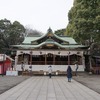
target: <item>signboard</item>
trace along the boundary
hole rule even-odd
[[[0,54],[0,61],[5,61],[6,59],[6,55],[4,54]]]
[[[55,45],[53,44],[45,44],[49,47],[53,47]]]

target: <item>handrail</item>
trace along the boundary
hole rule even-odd
[[[46,61],[46,64],[45,63],[45,61],[32,61],[32,65],[45,65],[51,64],[56,65],[68,65],[68,61],[54,61],[56,62],[52,61]],[[73,65],[74,65],[74,61],[70,61],[70,64]],[[17,63],[20,64],[21,64],[21,60],[20,62]],[[25,64],[30,64],[30,62],[29,62]],[[83,63],[78,64],[81,65]]]

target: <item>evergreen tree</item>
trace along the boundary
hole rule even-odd
[[[59,36],[64,36],[66,29],[58,29],[60,30],[57,30],[56,29],[55,34]]]
[[[76,41],[82,43],[82,44],[86,44],[86,41],[89,45],[92,42],[99,42],[100,40],[100,0],[74,0],[74,2],[73,6],[69,12],[68,16],[69,20],[69,23],[66,30],[66,34],[72,36],[74,38],[75,38]]]
[[[25,29],[23,25],[22,25],[17,21],[16,21],[12,23],[11,24],[10,20],[4,19],[5,20],[0,20],[0,52],[4,52],[3,48],[10,48],[10,45],[20,44],[23,40],[24,39],[24,35],[23,35],[25,31]]]

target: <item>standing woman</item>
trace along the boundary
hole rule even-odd
[[[52,66],[51,65],[47,68],[50,68],[48,69],[49,77],[50,79],[52,75]]]
[[[72,70],[70,66],[71,65],[68,65],[67,72],[68,83],[69,82],[71,82],[72,74]]]

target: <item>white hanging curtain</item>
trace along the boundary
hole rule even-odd
[[[17,51],[17,55],[24,54],[25,52],[25,54],[38,55],[44,55],[50,53],[56,55],[61,55],[64,56],[62,55],[68,56],[66,55],[71,55],[75,54],[81,56],[83,55],[83,51],[59,51],[61,50],[55,51],[45,51],[39,50],[41,51]]]

